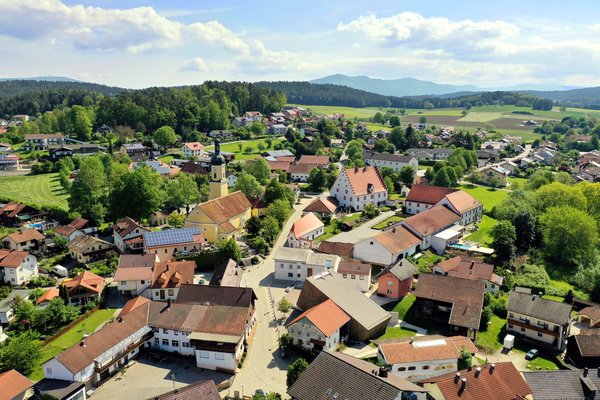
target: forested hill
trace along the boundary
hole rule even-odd
[[[5,80],[0,82],[0,97],[9,97],[21,95],[34,92],[55,91],[63,90],[80,91],[85,91],[101,93],[105,96],[115,95],[128,89],[92,83],[73,81],[52,81],[30,80]]]

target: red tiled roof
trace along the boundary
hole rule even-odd
[[[397,364],[411,362],[419,362],[460,358],[462,346],[465,346],[470,353],[477,353],[477,349],[470,339],[462,336],[455,336],[447,338],[438,336],[428,336],[424,337],[417,337],[391,342],[380,343],[379,348],[385,358],[385,361],[390,364]]]
[[[123,308],[120,313],[119,316],[123,316],[133,311],[139,307],[144,305],[150,302],[151,301],[147,298],[142,296],[138,296],[128,301]]]
[[[482,206],[482,204],[466,192],[462,190],[460,190],[447,194],[445,197],[459,213],[463,214],[464,213],[475,208]]]
[[[321,242],[317,251],[321,253],[337,255],[341,257],[352,257],[354,245],[351,243],[334,242],[326,241]]]
[[[369,275],[371,272],[371,268],[372,268],[371,264],[366,263],[356,260],[345,260],[340,262],[337,270],[338,274],[344,274]]]
[[[404,227],[398,226],[374,236],[372,239],[376,241],[392,253],[396,254],[401,253],[408,249],[421,243],[421,240]]]
[[[328,198],[318,198],[309,204],[304,210],[306,212],[329,213],[328,214],[334,213],[337,208],[337,200]]]
[[[59,294],[59,289],[55,287],[53,287],[48,290],[41,295],[36,302],[38,305],[44,302],[49,301],[57,297],[59,297],[60,293]]]
[[[237,191],[226,196],[220,197],[201,204],[198,206],[207,216],[210,219],[215,223],[220,224],[228,221],[233,217],[242,214],[252,207],[246,196],[241,191]]]
[[[0,400],[9,400],[18,398],[21,394],[29,389],[34,383],[18,372],[13,369],[0,374]]]
[[[28,252],[24,251],[11,251],[3,256],[0,252],[0,267],[14,268],[18,268],[29,254]]]
[[[305,155],[302,155],[300,159],[298,160],[297,164],[301,165],[306,164],[325,166],[329,165],[330,161],[329,156],[306,155]]]
[[[63,226],[59,226],[55,229],[55,233],[68,237],[69,236],[76,231],[81,229],[86,225],[90,222],[89,221],[85,219],[81,218],[76,218],[67,225]]]
[[[436,204],[444,198],[448,194],[456,191],[456,189],[449,188],[445,187],[422,185],[413,185],[406,199],[407,202],[412,202],[423,203],[432,205]]]
[[[438,233],[457,222],[462,218],[444,206],[437,206],[405,219],[400,223],[403,225],[407,225],[422,236],[426,236]]]
[[[288,327],[305,318],[306,318],[326,336],[329,337],[338,329],[348,322],[351,318],[339,307],[331,300],[329,299],[309,309],[290,322],[287,326]]]
[[[324,226],[323,222],[312,213],[308,213],[297,221],[295,221],[291,229],[291,231],[297,239],[319,228]]]
[[[137,228],[139,228],[147,232],[150,230],[141,225],[130,217],[124,217],[115,224],[113,225],[113,229],[119,236],[124,237]],[[140,232],[140,234],[142,233],[144,232]]]
[[[89,271],[84,271],[72,279],[64,280],[63,285],[68,288],[69,292],[82,287],[94,293],[102,293],[104,286],[104,279],[101,277]]]
[[[187,142],[183,144],[189,149],[192,150],[202,150],[204,147],[201,143],[197,142]]]
[[[278,170],[287,171],[291,163],[290,161],[282,161],[278,159],[277,161],[268,161],[268,164],[271,171]]]
[[[249,200],[251,205],[251,208],[254,209],[261,209],[268,208],[268,204],[263,200],[260,198],[255,198],[257,199],[253,199]]]
[[[287,172],[291,174],[310,174],[310,172],[319,166],[312,164],[290,164],[288,168],[287,167]]]
[[[439,267],[450,276],[458,277],[468,279],[481,279],[496,283],[500,285],[502,284],[503,279],[495,274],[494,273],[494,265],[484,263],[482,260],[469,257],[459,256],[443,261],[438,264]]]
[[[162,395],[156,396],[155,395],[154,400],[220,400],[221,398],[217,387],[213,380],[208,381],[203,381],[191,384],[187,386],[180,388],[175,392],[170,391]]]
[[[14,242],[18,244],[23,243],[30,241],[40,241],[44,240],[44,236],[40,232],[35,229],[25,229],[21,231],[13,233],[7,235],[6,238],[10,238]]]
[[[221,223],[219,226],[219,227],[223,232],[227,234],[235,232],[236,230],[235,226],[230,222],[228,220],[227,222]]]
[[[354,195],[365,195],[374,193],[385,192],[387,189],[377,168],[373,166],[369,166],[361,168],[348,168],[342,172],[346,174],[351,189]],[[371,191],[369,191],[369,185],[373,185]]]
[[[169,261],[167,262],[162,262],[156,263],[153,271],[152,288],[171,288],[178,287],[185,283],[193,284],[194,280],[194,273],[196,266],[195,261]]]

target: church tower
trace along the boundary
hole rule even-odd
[[[211,160],[210,185],[210,200],[222,197],[228,195],[228,186],[226,176],[226,161],[220,150],[220,141],[215,138],[215,148]]]

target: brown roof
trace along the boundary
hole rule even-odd
[[[459,359],[463,345],[473,354],[478,351],[470,339],[462,336],[455,336],[447,338],[439,336],[426,336],[424,337],[415,337],[408,339],[404,339],[379,344],[379,349],[384,356],[387,363],[392,364],[452,359]]]
[[[291,229],[291,233],[293,233],[296,238],[300,238],[308,233],[318,229],[324,226],[323,222],[317,217],[312,213],[308,213],[298,220],[294,222]]]
[[[349,168],[342,171],[347,176],[350,187],[354,195],[365,195],[373,193],[383,192],[387,190],[382,178],[377,168],[373,166],[367,166],[362,168]],[[368,188],[372,188],[371,192]]]
[[[81,229],[86,226],[89,222],[88,220],[81,218],[76,218],[67,225],[63,226],[59,226],[55,229],[55,233],[65,236],[69,236],[76,231]]]
[[[474,198],[468,193],[462,190],[460,190],[447,194],[445,197],[452,205],[458,212],[462,214],[475,208],[482,206],[482,204]]]
[[[369,275],[371,272],[371,268],[372,268],[371,264],[360,262],[362,261],[355,260],[345,260],[340,262],[337,272],[341,274]]]
[[[453,225],[462,218],[444,206],[437,206],[410,217],[400,222],[400,224],[408,226],[413,231],[423,236],[427,236],[438,233],[443,230]]]
[[[25,251],[11,251],[4,255],[0,252],[0,267],[14,268],[18,268],[22,263],[29,255],[29,253]]]
[[[0,374],[0,400],[9,400],[17,398],[21,394],[33,386],[33,382],[28,379],[17,371],[13,369]]]
[[[330,160],[329,156],[307,155],[302,155],[300,159],[298,160],[297,164],[301,165],[304,164],[309,164],[314,165],[325,166],[329,165],[330,161]]]
[[[503,281],[503,278],[494,274],[494,266],[490,264],[486,264],[482,260],[470,257],[458,256],[447,260],[442,261],[437,265],[449,276],[458,277],[468,279],[480,279],[489,281],[501,285]]]
[[[455,383],[455,373],[446,374],[441,376],[421,381],[420,383],[435,383],[439,389],[445,400],[511,400],[522,399],[529,395],[532,395],[532,390],[512,362],[496,363],[493,368],[489,365],[480,366],[482,372],[478,372],[476,368],[472,368],[471,371],[464,370],[460,372],[461,381]],[[466,379],[466,390],[460,390],[462,378]]]
[[[268,208],[268,204],[263,200],[260,198],[255,198],[257,199],[253,199],[249,200],[251,205],[251,208],[254,209],[263,209]]]
[[[153,268],[155,264],[155,254],[147,255],[121,255],[118,268],[113,279],[116,281],[123,281],[152,280],[153,276]],[[151,259],[153,262],[141,262],[145,259]],[[134,261],[132,260],[140,260],[140,262]],[[154,257],[147,257],[152,256]]]
[[[479,329],[479,325],[483,306],[484,292],[484,283],[480,281],[433,274],[420,274],[414,295],[419,299],[426,299],[453,304],[448,324],[475,329]]]
[[[201,143],[197,142],[188,142],[186,143],[183,144],[189,149],[192,150],[200,150],[204,148],[204,147]]]
[[[392,253],[401,253],[408,249],[421,243],[421,240],[404,227],[398,226],[378,234],[372,238]]]
[[[232,233],[236,231],[236,229],[234,225],[231,222],[227,221],[225,222],[220,224],[219,227],[224,233]]]
[[[275,157],[277,161],[283,161],[287,162],[292,163],[295,161],[295,156],[277,156]]]
[[[337,208],[337,200],[333,198],[318,198],[311,202],[303,211],[308,212],[325,213],[330,214],[334,213]]]
[[[354,245],[350,243],[323,241],[321,242],[317,251],[321,253],[337,255],[341,257],[348,257],[348,258],[352,257]]]
[[[268,161],[268,164],[271,171],[278,170],[287,171],[287,170],[291,163],[290,161],[282,161],[278,159],[277,161]]]
[[[72,279],[68,279],[64,280],[62,284],[69,289],[69,292],[82,287],[87,289],[92,292],[97,293],[102,293],[104,286],[104,279],[101,277],[89,271],[84,271]]]
[[[124,217],[115,224],[113,226],[113,231],[122,237],[126,236],[130,233],[137,228],[139,228],[146,232],[150,230],[144,227],[134,220],[128,217]],[[140,232],[140,236],[141,234],[143,232]]]
[[[168,261],[166,262],[159,262],[155,264],[153,272],[152,288],[169,288],[178,287],[185,283],[193,284],[194,280],[194,273],[196,266],[195,261]]]
[[[237,191],[228,195],[203,203],[197,206],[215,223],[220,224],[228,221],[233,217],[241,214],[252,207],[246,196],[241,191]]]
[[[35,229],[25,229],[21,231],[9,234],[4,237],[10,239],[14,242],[18,244],[23,243],[30,241],[43,241],[45,237],[40,232]]]
[[[583,315],[588,317],[595,321],[600,320],[600,306],[590,306],[584,308],[578,312],[579,315]]]
[[[198,162],[190,161],[182,166],[181,168],[181,172],[192,174],[197,174],[208,175],[210,171],[208,168],[204,167],[199,163]]]
[[[318,167],[317,165],[309,164],[290,164],[288,168],[287,167],[287,172],[290,174],[310,174],[310,172],[314,169]]]
[[[247,307],[254,303],[256,296],[251,288],[235,287],[217,286],[201,285],[183,284],[179,289],[176,301],[177,303],[196,304],[207,304],[228,306],[237,307]]]
[[[149,299],[142,296],[138,296],[128,301],[123,308],[120,313],[119,316],[123,316],[127,314],[141,306],[150,302],[150,300]]]
[[[220,400],[221,398],[217,387],[213,380],[208,381],[200,381],[181,388],[178,388],[176,392],[170,391],[162,395],[152,397],[147,400]]]
[[[412,202],[423,203],[432,205],[436,204],[444,198],[448,194],[457,190],[455,189],[445,187],[422,185],[413,185],[410,190],[408,195],[406,199],[407,202]]]
[[[106,245],[110,245],[110,243],[90,235],[81,235],[70,241],[67,247],[71,250],[77,253],[84,254],[92,251],[91,249],[94,245],[94,247],[99,246],[102,244]]]
[[[59,294],[59,289],[55,287],[49,289],[40,296],[36,302],[36,304],[40,304],[44,302],[49,301],[57,297],[59,297],[60,293]]]
[[[329,299],[307,310],[286,325],[288,327],[305,318],[306,318],[327,337],[331,336],[334,332],[345,324],[350,321],[350,317],[330,299]]]
[[[579,334],[572,337],[575,341],[580,353],[584,357],[600,357],[600,336],[599,332],[594,334],[588,335]]]
[[[223,263],[216,268],[210,281],[208,285],[239,287],[241,282],[243,271],[234,260],[230,259],[227,262]]]
[[[64,138],[64,135],[60,134],[29,134],[25,135],[25,140],[34,140],[52,138]]]

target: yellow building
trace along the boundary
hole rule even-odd
[[[220,198],[228,195],[228,185],[226,175],[226,161],[220,150],[220,143],[217,138],[215,141],[215,149],[211,159],[210,186],[210,200]]]

